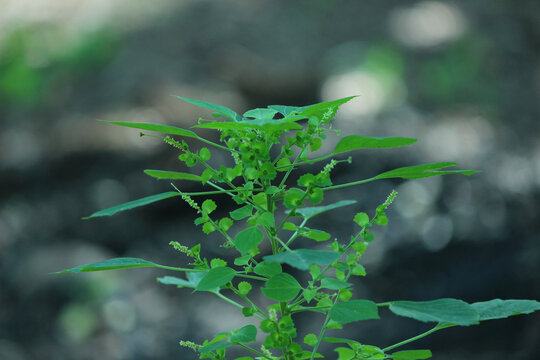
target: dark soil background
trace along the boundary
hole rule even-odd
[[[248,324],[234,308],[212,295],[167,287],[154,280],[168,272],[145,269],[68,276],[49,274],[60,269],[119,256],[139,257],[169,265],[184,265],[189,261],[167,245],[172,239],[191,247],[201,240],[206,257],[228,258],[234,253],[221,247],[217,236],[206,237],[193,223],[194,211],[181,201],[174,199],[107,218],[83,221],[81,217],[122,202],[169,190],[167,182],[156,182],[141,172],[147,168],[187,171],[176,159],[172,150],[152,137],[139,138],[137,131],[109,126],[94,119],[167,123],[187,128],[209,112],[174,99],[171,94],[223,104],[240,112],[270,104],[305,105],[352,95],[360,95],[339,111],[334,124],[346,134],[416,137],[420,142],[407,149],[355,152],[352,165],[338,164],[333,177],[334,184],[365,178],[395,167],[437,161],[457,161],[460,167],[483,170],[475,176],[450,176],[409,182],[385,181],[328,193],[326,203],[353,197],[359,203],[313,221],[313,227],[327,228],[334,236],[345,240],[353,230],[352,215],[359,211],[372,211],[394,187],[400,194],[389,212],[390,226],[379,231],[364,260],[369,275],[356,283],[355,296],[376,300],[427,300],[442,297],[460,298],[469,302],[517,298],[540,299],[540,123],[540,3],[536,1],[379,1],[375,0],[219,1],[15,1],[2,3],[0,22],[0,360],[195,359],[196,353],[178,346],[179,339],[201,342],[214,334]],[[533,360],[540,354],[540,313],[442,331],[408,348],[432,348],[436,359]],[[384,347],[429,329],[429,325],[398,318],[383,310],[381,320],[346,325],[346,336]],[[312,315],[296,319],[302,335],[318,331],[323,318]],[[234,205],[225,198],[216,198],[224,215]],[[203,190],[197,184],[179,183],[185,191]],[[321,348],[329,359],[336,357],[329,346]],[[215,165],[229,160],[214,154]]]

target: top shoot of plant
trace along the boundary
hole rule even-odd
[[[540,309],[540,302],[533,300],[493,300],[469,304],[461,300],[448,298],[429,301],[391,301],[380,303],[353,297],[351,278],[366,276],[361,257],[374,238],[371,228],[388,224],[386,211],[398,194],[394,190],[373,209],[351,215],[350,237],[335,240],[325,229],[310,228],[309,221],[316,216],[346,206],[354,210],[357,202],[353,199],[329,204],[324,201],[326,192],[382,179],[397,178],[408,180],[451,174],[472,175],[475,170],[448,170],[457,163],[443,162],[403,167],[377,174],[369,178],[342,184],[333,184],[332,171],[339,163],[351,161],[342,155],[356,150],[400,147],[414,144],[417,139],[401,137],[370,137],[355,135],[343,136],[330,154],[315,158],[308,154],[319,150],[332,128],[331,121],[342,104],[351,101],[352,97],[301,107],[276,105],[250,110],[241,115],[228,108],[202,101],[179,97],[184,101],[214,111],[215,119],[200,119],[194,128],[213,129],[219,132],[219,143],[205,139],[192,130],[157,124],[105,121],[108,123],[168,135],[159,137],[179,153],[178,159],[190,168],[200,164],[204,169],[200,174],[163,170],[145,170],[146,174],[157,179],[171,180],[171,190],[96,212],[87,218],[113,215],[119,212],[173,197],[186,201],[197,215],[195,222],[205,234],[220,233],[228,257],[235,257],[232,265],[221,259],[206,259],[200,243],[190,249],[174,240],[171,245],[190,259],[184,267],[166,266],[138,258],[116,258],[64,270],[59,273],[73,273],[143,267],[155,267],[182,273],[180,277],[168,275],[157,279],[163,284],[212,293],[238,309],[238,317],[257,317],[259,326],[249,325],[221,333],[201,344],[185,341],[179,343],[198,352],[201,359],[225,360],[228,347],[238,346],[244,348],[246,355],[235,360],[263,359],[284,360],[325,358],[318,352],[321,342],[334,343],[338,360],[377,359],[426,359],[432,356],[430,350],[397,350],[403,346],[434,332],[450,327],[475,325],[483,321],[530,313]],[[386,347],[365,344],[362,340],[327,336],[327,329],[340,329],[343,324],[379,318],[386,306],[393,314],[434,324],[427,332]],[[308,311],[314,313],[321,318],[320,332],[298,339],[295,321],[296,314]],[[206,196],[218,194],[231,197],[237,205],[226,217],[217,218],[214,212],[219,205]],[[234,161],[234,166],[213,166],[211,159],[213,151],[226,151]],[[190,193],[182,191],[182,181],[199,181],[210,191]],[[312,239],[315,248],[299,248],[295,240],[301,238]],[[185,137],[199,140],[205,145],[195,151],[184,141]],[[320,164],[320,170],[312,173],[301,172],[304,164]],[[262,293],[273,304],[263,308],[256,300]],[[297,270],[309,272],[309,282],[295,276]],[[262,345],[256,345],[257,333],[264,333]],[[293,274],[286,271],[285,264],[296,269]]]

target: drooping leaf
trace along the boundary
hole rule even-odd
[[[66,269],[55,273],[57,274],[64,273],[74,273],[85,272],[100,271],[122,269],[134,268],[143,267],[155,267],[160,266],[155,263],[138,258],[124,257],[120,257],[98,262],[78,266],[70,269]]]
[[[96,217],[105,216],[111,216],[121,211],[128,210],[162,200],[181,195],[177,192],[167,192],[158,194],[146,197],[121,204],[105,209],[98,211],[87,217],[82,218],[84,219],[88,219]]]
[[[323,206],[297,208],[294,213],[299,213],[303,218],[309,219],[317,215],[337,208],[354,204],[357,201],[353,200],[343,200],[329,205]]]
[[[282,268],[280,263],[276,262],[272,262],[264,261],[256,265],[254,269],[254,272],[259,275],[267,277],[272,277],[282,272]]]
[[[332,154],[338,154],[358,149],[388,148],[391,148],[405,146],[415,143],[418,139],[401,137],[368,137],[357,135],[351,135],[343,138],[339,141]]]
[[[528,314],[540,310],[540,302],[533,300],[517,300],[513,299],[509,300],[494,299],[489,301],[470,304],[478,312],[481,321],[485,320],[500,319],[515,315]]]
[[[272,255],[265,256],[264,261],[273,261],[281,263],[286,263],[301,270],[309,270],[311,265],[325,265],[331,263],[340,257],[339,253],[325,251],[321,251],[310,249],[295,249],[297,250],[287,251]]]
[[[148,175],[157,179],[178,180],[202,181],[201,177],[197,175],[188,173],[171,171],[156,170],[148,169],[143,172]]]
[[[368,300],[349,300],[351,301],[338,303],[334,305],[330,311],[330,317],[331,319],[340,323],[347,323],[364,320],[375,319],[379,319],[378,310],[376,303]]]
[[[255,109],[249,110],[242,115],[247,118],[264,119],[273,119],[274,115],[278,112],[277,110],[261,108],[257,108]]]
[[[411,350],[399,351],[394,353],[390,355],[393,359],[400,360],[419,360],[428,359],[432,357],[432,355],[431,351],[426,349],[427,350]]]
[[[470,175],[478,172],[474,170],[439,170],[444,168],[458,165],[454,162],[441,162],[437,163],[411,166],[399,168],[382,173],[371,179],[399,178],[406,179],[419,179],[434,176],[449,174],[457,174]]]
[[[192,131],[172,126],[164,125],[160,124],[144,123],[124,122],[114,121],[98,120],[106,123],[143,130],[159,132],[168,134],[173,135],[177,135],[189,137],[194,138],[199,138],[197,134]]]
[[[204,101],[193,99],[177,96],[175,97],[190,103],[197,106],[209,109],[217,113],[234,121],[240,121],[241,117],[235,112],[227,107],[211,103]]]
[[[271,105],[267,107],[270,109],[275,110],[280,113],[286,117],[292,113],[297,113],[301,111],[307,107],[300,107],[281,105]]]
[[[395,301],[391,303],[390,310],[397,315],[412,318],[419,321],[426,322],[432,322],[447,323],[465,326],[477,324],[480,319],[477,311],[470,305],[462,300],[452,299],[439,299],[431,301]]]
[[[242,255],[244,255],[254,248],[255,248],[263,241],[264,235],[261,230],[256,227],[250,227],[240,232],[235,236],[234,243],[235,246]]]
[[[232,331],[231,334],[230,341],[233,343],[245,343],[254,342],[256,341],[257,329],[254,325],[247,325],[239,329]]]
[[[217,267],[210,270],[199,282],[195,290],[198,291],[213,291],[217,290],[221,286],[225,285],[235,277],[236,273],[234,269],[227,267]]]
[[[294,277],[289,274],[285,273],[280,273],[270,278],[266,283],[266,287],[262,289],[263,294],[270,299],[282,302],[290,301],[296,297],[302,288],[298,282]]]
[[[278,131],[280,132],[290,130],[301,130],[302,126],[293,122],[281,120],[267,119],[257,119],[255,120],[247,120],[239,122],[215,122],[204,124],[194,126],[194,127],[201,128],[224,130],[230,129],[235,130],[256,129],[264,131]]]
[[[180,288],[186,287],[195,289],[201,279],[205,276],[207,272],[187,272],[186,274],[187,280],[172,276],[166,276],[158,278],[157,277],[157,281],[165,285],[175,285]]]

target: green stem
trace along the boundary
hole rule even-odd
[[[248,346],[241,343],[236,344],[238,345],[249,351],[250,351],[266,359],[273,360],[271,357],[269,357],[263,353]]]
[[[297,161],[303,154],[307,148],[307,145],[305,145],[301,150],[293,162],[290,166],[291,166],[287,171],[280,183],[279,188],[282,188],[286,181],[288,177],[296,165]]]
[[[191,269],[175,267],[167,266],[156,264],[155,265],[156,267],[164,269],[177,271],[192,272],[205,272],[208,270],[206,269]]]
[[[230,299],[222,294],[218,291],[214,292],[212,292],[222,299],[231,304],[241,309],[242,309],[245,307],[240,304],[231,299]],[[265,318],[259,314],[255,313],[254,316],[258,317],[260,320],[264,320]]]
[[[433,328],[432,329],[425,332],[416,336],[400,342],[398,343],[382,349],[383,352],[386,352],[415,341],[420,339],[430,334],[442,329],[454,326],[454,325],[443,324],[439,324]]]
[[[198,136],[197,135],[197,139],[212,146],[222,149],[232,152],[237,152],[236,150],[220,145],[208,140]]]
[[[321,188],[323,191],[336,189],[343,188],[351,186],[358,185],[377,180],[377,178],[373,177],[375,178],[371,178],[363,180],[347,183],[343,184],[335,185],[323,188]]]

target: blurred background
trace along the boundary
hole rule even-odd
[[[139,138],[137,130],[109,126],[94,119],[166,123],[187,128],[209,112],[173,98],[174,94],[225,105],[239,112],[272,104],[305,105],[352,95],[360,95],[341,108],[334,125],[346,134],[419,137],[418,143],[406,149],[355,152],[352,165],[339,164],[332,177],[335,184],[365,178],[396,167],[438,161],[457,161],[460,167],[483,170],[475,176],[448,176],[415,181],[382,181],[326,194],[325,203],[354,198],[358,203],[312,221],[315,228],[328,228],[333,236],[346,240],[354,229],[351,220],[356,211],[372,212],[394,187],[400,194],[389,212],[390,226],[379,230],[364,259],[369,276],[356,282],[355,297],[377,300],[420,300],[451,296],[471,302],[500,298],[540,298],[540,126],[540,2],[503,0],[409,1],[299,0],[295,1],[125,0],[1,0],[0,17],[0,360],[197,359],[193,351],[178,346],[179,339],[201,342],[219,332],[237,328],[251,322],[215,296],[159,285],[154,278],[172,273],[147,269],[76,275],[50,275],[52,271],[118,256],[134,256],[168,265],[186,266],[188,259],[168,247],[172,239],[190,247],[202,239],[205,257],[228,258],[235,253],[221,247],[217,236],[206,237],[193,223],[195,213],[180,200],[170,200],[114,216],[84,221],[80,218],[103,208],[170,189],[168,183],[155,181],[141,172],[147,168],[197,172],[201,169],[185,169],[168,146],[151,137]],[[432,348],[436,359],[536,359],[540,350],[540,315],[535,314],[436,333],[408,348]],[[360,341],[384,347],[427,330],[430,326],[382,312],[382,320],[348,324],[344,333]],[[301,338],[308,332],[318,332],[323,319],[314,315],[297,319]],[[222,216],[234,206],[228,199],[216,197]],[[204,190],[194,183],[179,183],[184,191]],[[213,152],[215,164],[231,161]],[[321,347],[321,351],[334,359],[331,347]]]

